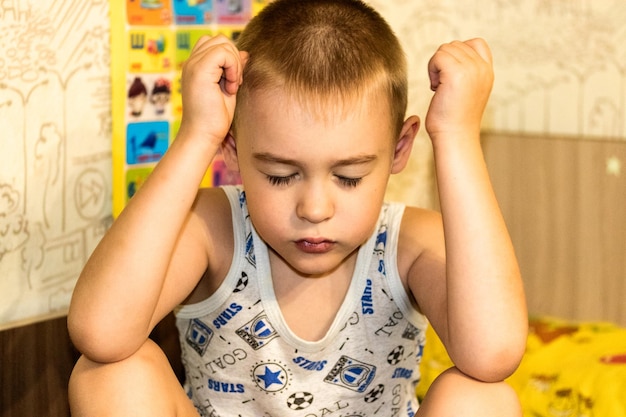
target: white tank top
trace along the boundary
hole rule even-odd
[[[201,416],[218,416],[267,417],[271,416],[318,417],[413,416],[419,406],[415,394],[415,387],[420,378],[419,367],[425,340],[427,319],[413,308],[400,280],[396,262],[398,235],[404,206],[399,204],[384,204],[376,231],[360,249],[349,290],[327,334],[319,341],[305,341],[294,334],[286,324],[274,294],[267,247],[255,232],[248,215],[244,192],[239,187],[224,187],[232,210],[235,250],[231,268],[223,283],[212,296],[200,303],[179,307],[176,313],[186,377],[186,390]]]

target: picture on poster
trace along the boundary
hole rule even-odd
[[[159,26],[170,25],[172,22],[172,10],[170,0],[126,0],[127,21],[129,25]]]
[[[165,121],[157,121],[155,122],[130,123],[127,125],[126,162],[128,166],[159,161],[167,149],[169,144],[169,123]]]
[[[174,0],[175,23],[178,25],[199,25],[212,23],[214,20],[213,3],[209,0]]]
[[[172,83],[171,74],[129,74],[127,81],[127,110],[126,114],[130,122],[145,120],[160,119],[169,119],[171,115]]]
[[[128,33],[129,45],[128,60],[129,72],[135,73],[172,71],[174,69],[172,59],[174,43],[174,31],[167,29],[143,29],[141,30],[133,30]]]
[[[216,10],[217,22],[221,24],[245,24],[251,19],[251,6],[250,1],[240,0],[216,0],[216,4],[215,6]]]
[[[129,168],[126,173],[125,178],[125,204],[132,198],[137,191],[143,184],[146,180],[152,171],[154,167],[145,167],[143,168]]]

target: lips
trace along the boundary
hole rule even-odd
[[[320,238],[307,238],[296,241],[295,244],[300,251],[311,254],[320,254],[328,252],[333,248],[335,242],[326,239]]]

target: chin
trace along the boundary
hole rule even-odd
[[[293,270],[303,277],[310,278],[322,278],[326,276],[332,275],[345,266],[354,266],[352,261],[356,262],[356,258],[357,251],[340,258],[335,254],[327,254],[317,255],[303,254],[297,255],[297,259],[293,262],[286,261],[292,270]],[[349,269],[352,271],[353,267]]]

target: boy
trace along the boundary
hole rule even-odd
[[[442,214],[382,202],[388,177],[404,169],[420,122],[416,116],[406,117],[406,66],[400,45],[388,25],[374,10],[356,0],[277,0],[248,24],[236,47],[223,37],[200,39],[183,70],[183,121],[176,141],[94,252],[76,286],[68,322],[75,345],[84,353],[71,379],[71,399],[74,415],[263,416],[520,416],[516,396],[502,381],[515,370],[525,347],[526,315],[523,292],[515,256],[488,179],[479,144],[480,121],[493,83],[489,48],[480,39],[443,45],[430,60],[429,69],[434,96],[425,123],[434,147]],[[415,397],[427,318],[439,334],[456,366],[437,378],[421,406]],[[186,393],[178,384],[162,352],[147,338],[151,330],[169,311],[176,309],[186,375]],[[227,163],[241,174],[243,188],[197,190],[205,171],[220,147]]]

